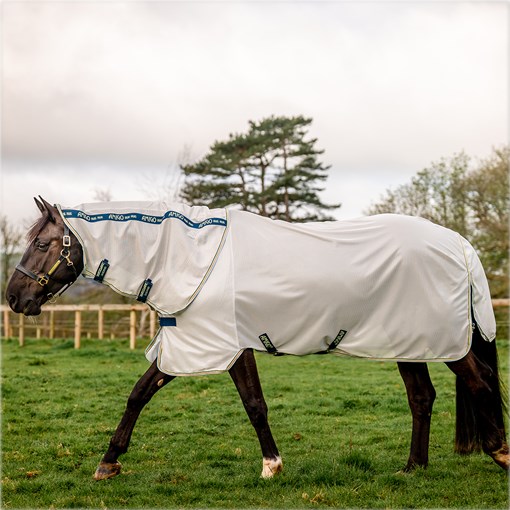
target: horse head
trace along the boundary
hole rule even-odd
[[[40,314],[42,305],[49,300],[63,292],[68,286],[74,282],[83,269],[83,250],[75,235],[66,226],[57,208],[40,198],[34,199],[42,215],[36,223],[32,226],[27,235],[28,245],[20,261],[11,277],[6,290],[6,298],[12,310],[17,313],[22,313],[28,316]]]

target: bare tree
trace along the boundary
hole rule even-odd
[[[13,265],[13,258],[19,253],[24,235],[21,229],[10,222],[6,216],[0,214],[0,244],[1,272],[0,276],[1,284],[1,296],[0,300],[3,302],[5,298],[5,291],[7,286],[7,282]]]
[[[183,183],[183,173],[181,167],[185,165],[190,164],[193,158],[191,145],[185,144],[178,153],[176,160],[173,164],[169,164],[164,172],[158,175],[143,175],[139,186],[141,190],[149,199],[158,200],[179,201],[180,194]]]
[[[94,200],[100,202],[108,202],[112,201],[112,194],[110,189],[109,188],[103,189],[99,188],[95,188],[94,191]]]

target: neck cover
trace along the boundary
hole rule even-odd
[[[193,300],[205,282],[225,236],[227,222],[225,210],[210,210],[204,207],[189,207],[182,204],[166,204],[162,202],[108,202],[83,204],[70,209],[59,209],[65,221],[81,243],[84,253],[84,276],[102,281],[118,293],[136,298],[147,303],[162,315],[176,314],[186,308]]]
[[[63,218],[81,242],[85,253],[85,276],[94,277],[104,258],[110,263],[102,281],[119,292],[136,297],[147,280],[152,284],[146,302],[158,312],[164,324],[145,352],[149,362],[157,359],[160,370],[171,375],[196,375],[223,372],[229,369],[243,350],[248,348],[280,354],[301,355],[322,352],[381,360],[408,361],[453,361],[466,355],[471,345],[472,325],[474,319],[486,341],[495,338],[495,323],[488,286],[482,266],[472,246],[457,233],[420,218],[397,215],[383,215],[333,222],[298,224],[276,221],[239,211],[212,210],[175,203],[122,203],[84,204],[71,209],[61,209]]]

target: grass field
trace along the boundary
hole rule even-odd
[[[260,480],[261,456],[257,440],[228,374],[193,378],[179,378],[161,391],[145,409],[136,427],[129,452],[122,457],[123,473],[110,481],[96,482],[91,477],[121,416],[131,387],[148,366],[141,349],[129,352],[126,342],[84,341],[82,349],[76,352],[69,340],[29,340],[23,349],[10,339],[2,342],[2,508],[317,508],[508,508],[508,475],[483,454],[460,457],[453,453],[454,423],[454,378],[444,364],[430,364],[432,378],[438,394],[433,415],[429,467],[410,474],[397,473],[405,465],[409,449],[411,421],[404,389],[395,364],[320,356],[300,358],[256,356],[270,414],[270,422],[284,461],[284,471],[276,480]],[[508,343],[499,342],[504,375],[508,373]]]

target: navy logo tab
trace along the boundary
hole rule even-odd
[[[141,302],[145,303],[152,288],[153,284],[151,279],[146,279],[143,283],[136,299]]]

